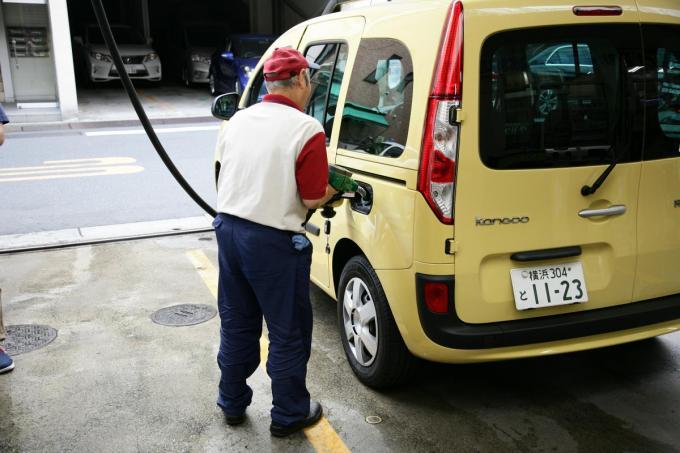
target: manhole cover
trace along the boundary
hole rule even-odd
[[[3,347],[10,356],[30,352],[43,347],[52,342],[57,336],[57,330],[49,326],[43,325],[12,325],[6,327],[7,333],[7,337],[2,345]]]
[[[158,324],[169,326],[186,326],[199,324],[207,321],[213,318],[217,314],[217,310],[213,307],[208,305],[192,304],[182,304],[161,309],[154,313],[151,317],[152,321]]]

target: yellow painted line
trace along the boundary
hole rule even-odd
[[[128,165],[135,163],[136,159],[129,157],[110,157],[106,158],[82,159],[74,159],[55,161],[44,161],[42,166],[22,167],[10,167],[0,168],[0,182],[11,182],[41,180],[96,176],[105,176],[138,173],[144,171],[144,167],[137,165]]]
[[[176,110],[173,105],[165,101],[163,101],[151,95],[140,93],[142,97],[142,98],[147,100],[159,106],[164,109],[175,112]]]
[[[59,173],[42,175],[24,176],[12,176],[4,177],[0,176],[0,183],[13,182],[44,180],[70,178],[100,176],[106,176],[130,174],[138,173],[144,171],[144,167],[138,166],[118,166],[99,169],[81,173]]]
[[[6,172],[27,172],[42,171],[46,169],[63,169],[80,168],[94,166],[132,164],[136,163],[136,159],[129,157],[108,157],[106,158],[78,159],[74,159],[54,161],[44,161],[42,165],[38,166],[24,167],[0,167],[0,175]]]
[[[205,253],[201,250],[194,250],[187,252],[187,255],[204,282],[215,299],[217,299],[218,293],[218,272]]]
[[[324,453],[349,453],[350,451],[325,417],[322,417],[320,421],[311,427],[305,429],[304,432],[309,441],[316,450],[317,452]]]
[[[315,425],[304,430],[305,435],[317,452],[324,453],[345,453],[350,451],[326,418],[322,417],[320,421]],[[201,250],[194,250],[187,252],[187,255],[208,288],[216,299],[217,293],[218,272],[212,264],[206,254]],[[267,338],[263,335],[260,339],[261,359],[261,367],[265,366],[267,358],[268,345],[269,345]]]

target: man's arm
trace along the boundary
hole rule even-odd
[[[5,140],[4,125],[5,124],[9,123],[9,119],[8,119],[4,110],[2,106],[0,104],[0,145],[2,145],[3,144]]]
[[[327,203],[332,197],[339,192],[332,187],[333,186],[327,185],[326,189],[326,193],[323,197],[319,199],[313,200],[302,199],[304,205],[309,209],[318,209]]]

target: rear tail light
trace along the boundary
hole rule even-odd
[[[573,9],[573,13],[578,16],[618,16],[622,15],[623,11],[620,6],[574,6]]]
[[[423,288],[425,305],[430,312],[437,314],[447,313],[449,310],[449,287],[446,283],[438,282],[425,282]]]
[[[442,37],[437,64],[434,75],[432,90],[429,100],[423,142],[418,187],[437,217],[445,224],[454,224],[454,203],[456,168],[458,146],[459,124],[454,121],[456,109],[460,108],[462,99],[463,41],[463,7],[461,1],[455,1],[450,6]]]

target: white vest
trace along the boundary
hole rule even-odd
[[[323,131],[321,124],[314,118],[292,107],[273,102],[261,102],[234,114],[218,140],[218,152],[221,157],[221,166],[218,181],[217,211],[281,230],[304,232],[303,223],[308,212],[298,193],[296,178],[296,161],[305,144],[315,135]]]

